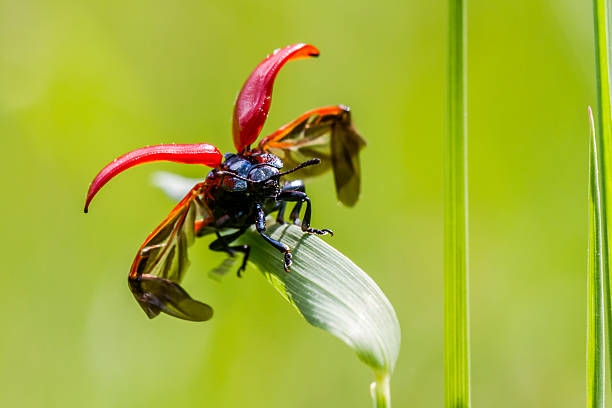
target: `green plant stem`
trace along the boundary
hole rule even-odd
[[[448,101],[447,136],[445,147],[445,246],[444,353],[445,407],[450,408],[463,408],[470,407],[469,313],[468,298],[468,250],[467,183],[467,53],[466,0],[449,0]]]
[[[604,408],[605,356],[605,339],[604,300],[604,268],[603,259],[604,249],[602,245],[603,238],[601,216],[602,212],[601,197],[600,193],[601,189],[597,154],[600,149],[595,136],[592,114],[589,108],[589,114],[591,129],[589,163],[589,246],[587,309],[587,408]]]
[[[608,353],[612,351],[611,337],[612,323],[612,308],[609,269],[609,263],[610,249],[608,243],[607,213],[610,208],[607,198],[612,190],[612,179],[609,174],[610,152],[612,136],[611,121],[611,107],[609,75],[610,75],[608,50],[610,45],[608,20],[609,16],[608,2],[604,0],[593,0],[594,27],[596,92],[597,98],[596,110],[595,135],[599,148],[596,152],[600,179],[601,222],[602,258],[605,294],[605,310],[608,344]]]
[[[391,408],[390,396],[390,392],[389,381],[390,379],[388,374],[376,374],[376,380],[371,385],[371,392],[373,400],[373,408]]]

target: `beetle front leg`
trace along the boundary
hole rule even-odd
[[[312,234],[323,235],[329,234],[333,236],[333,232],[329,229],[320,229],[310,228],[311,214],[311,203],[309,198],[306,193],[298,191],[282,191],[279,195],[277,199],[283,201],[293,201],[297,202],[296,207],[301,203],[306,202],[306,208],[303,221],[301,225],[302,231]]]
[[[281,192],[292,191],[298,191],[305,192],[305,186],[303,180],[286,181],[281,189]],[[278,209],[278,212],[276,220],[278,224],[284,224],[284,214],[287,206],[287,202],[283,201],[278,201],[275,210]],[[290,214],[289,219],[296,225],[300,223],[299,218],[299,214],[301,209],[302,201],[297,202]]]
[[[278,202],[278,207],[277,205],[278,211],[276,221],[279,224],[283,224],[285,223],[284,218],[284,214],[286,207],[286,202]]]
[[[289,182],[285,183],[281,191],[281,192],[299,191],[305,193],[305,186],[303,180],[296,180]],[[289,218],[294,224],[299,225],[300,221],[299,217],[301,210],[303,201],[297,201],[293,209],[290,214]]]
[[[292,263],[292,256],[290,250],[288,246],[282,243],[271,238],[265,234],[266,223],[265,220],[265,213],[260,203],[255,203],[256,211],[256,217],[255,224],[257,232],[269,243],[280,252],[284,254],[284,268],[286,272],[289,272],[289,269]]]

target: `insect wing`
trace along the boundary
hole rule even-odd
[[[184,289],[179,285],[189,265],[187,250],[195,241],[196,227],[201,228],[209,223],[212,217],[209,210],[201,199],[201,195],[207,188],[206,183],[199,183],[187,195],[149,236],[142,245],[133,263],[129,277],[129,286],[136,299],[150,318],[155,317],[161,312],[186,320],[203,321],[211,319],[213,312],[211,307],[190,297]]]
[[[136,298],[150,318],[156,317],[161,312],[181,319],[195,321],[202,321],[209,320],[213,314],[213,309],[208,305],[192,299],[184,289],[176,283],[168,280],[150,275],[142,275],[139,282],[140,288],[143,292],[141,296]]]
[[[102,169],[96,176],[90,185],[87,195],[84,212],[87,213],[90,202],[101,188],[114,177],[124,171],[134,166],[145,163],[160,161],[167,161],[190,164],[200,164],[212,167],[218,166],[221,162],[223,157],[219,151],[215,146],[204,143],[197,144],[170,144],[150,146],[134,150],[125,154],[114,160]]]
[[[358,133],[351,123],[350,112],[346,111],[339,120],[333,126],[331,141],[331,149],[332,165],[338,199],[344,204],[348,206],[354,206],[359,198],[360,192],[360,182],[361,174],[359,158],[359,152],[366,144],[365,140]]]
[[[259,144],[260,149],[274,154],[280,158],[287,168],[292,168],[305,161],[314,158],[321,159],[321,165],[308,167],[288,177],[301,178],[316,176],[332,168],[338,197],[341,202],[348,206],[354,206],[360,194],[360,175],[359,152],[367,144],[353,126],[349,108],[341,105],[316,109],[309,111],[265,138]]]

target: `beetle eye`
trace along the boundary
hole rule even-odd
[[[272,189],[276,190],[279,186],[279,184],[277,180],[273,179],[269,180],[265,183],[265,188],[268,190],[272,190]]]
[[[223,180],[222,185],[225,190],[238,192],[236,191],[243,191],[247,189],[247,185],[246,181],[231,176],[227,176],[223,178]]]
[[[251,171],[249,175],[249,179],[256,181],[262,181],[271,177],[279,173],[276,169],[270,166],[264,165],[262,166],[256,167]]]

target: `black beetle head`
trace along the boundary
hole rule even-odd
[[[249,173],[248,178],[251,181],[249,190],[255,194],[262,196],[270,197],[278,195],[280,192],[280,173],[278,168],[267,164],[255,165]]]

